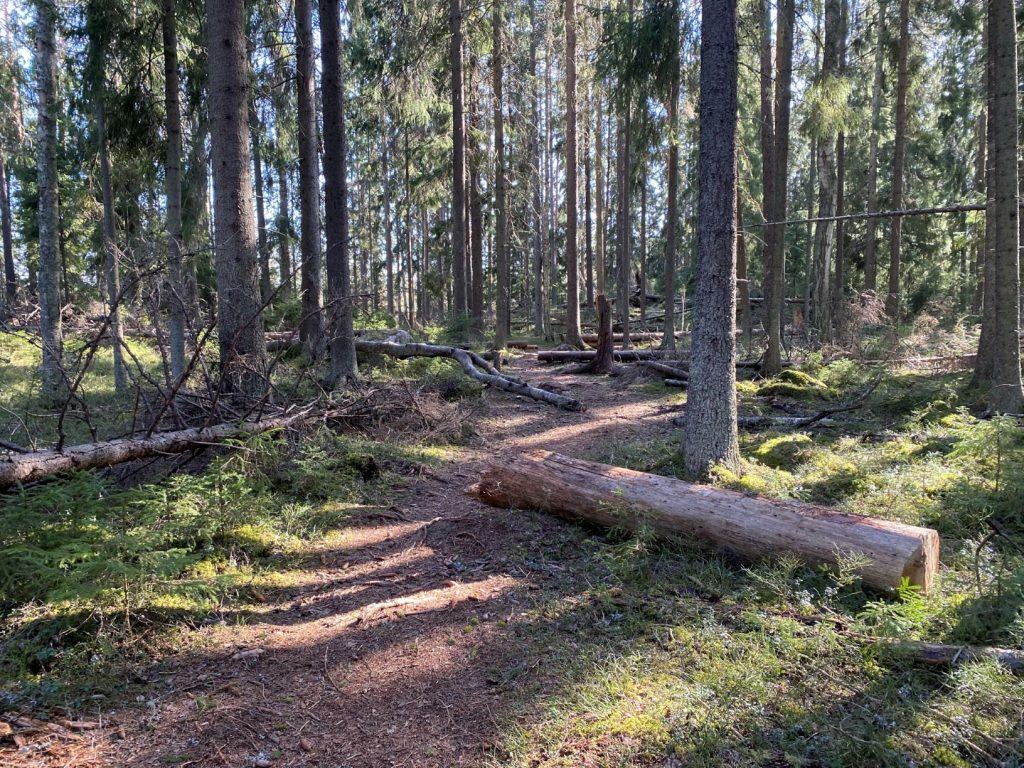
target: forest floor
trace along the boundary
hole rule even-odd
[[[922,669],[844,638],[841,630],[859,620],[906,635],[919,633],[933,619],[949,630],[949,614],[971,601],[950,596],[936,607],[909,593],[894,601],[874,601],[848,579],[827,577],[783,558],[748,567],[685,545],[611,536],[538,513],[488,508],[464,493],[486,462],[518,450],[538,448],[654,471],[673,472],[684,395],[645,379],[560,375],[527,356],[514,361],[516,374],[583,399],[588,410],[577,415],[487,389],[470,411],[471,438],[393,488],[384,503],[364,506],[331,535],[309,543],[298,566],[176,637],[176,648],[131,673],[128,703],[109,709],[103,696],[53,736],[43,731],[20,748],[0,743],[0,766],[449,766],[920,765],[1021,765],[1024,743],[1024,685],[992,663],[951,670]],[[821,471],[828,484],[818,496],[810,479],[770,466],[778,453],[791,471],[804,444],[777,436],[745,446],[745,454],[761,451],[764,466],[745,480],[720,478],[725,485],[785,496],[778,483],[806,485],[799,493],[824,501],[859,494],[855,447],[838,448]],[[833,616],[836,622],[795,621],[797,614]],[[947,376],[931,394],[937,399],[951,387]],[[889,501],[894,516],[901,517],[899,501]]]

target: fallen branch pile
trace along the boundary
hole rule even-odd
[[[467,375],[483,384],[572,411],[584,411],[584,405],[576,399],[535,387],[518,378],[502,373],[477,353],[455,347],[421,343],[403,343],[363,341],[356,340],[356,352],[383,354],[398,358],[421,357],[435,358],[440,357],[448,358],[457,361]]]
[[[545,451],[534,451],[489,463],[478,482],[467,491],[489,505],[513,508],[533,508],[614,528],[635,529],[647,525],[662,535],[697,539],[729,553],[748,559],[779,552],[790,552],[809,563],[835,564],[837,559],[857,555],[865,562],[857,571],[867,586],[884,590],[898,587],[904,578],[924,591],[931,589],[939,562],[939,535],[933,530],[880,519],[846,514],[809,504],[775,501],[573,458]]]

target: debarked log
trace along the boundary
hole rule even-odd
[[[867,586],[882,590],[897,588],[905,577],[926,592],[932,587],[939,562],[939,537],[937,531],[881,519],[847,514],[819,506],[753,497],[730,491],[573,458],[538,450],[492,461],[469,492],[486,503],[500,507],[536,509],[609,527],[633,530],[646,525],[662,535],[696,540],[747,560],[788,551],[810,564],[835,564],[840,560],[863,562],[855,569]]]

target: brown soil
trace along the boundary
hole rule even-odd
[[[82,720],[102,723],[99,728],[38,735],[20,749],[0,746],[0,766],[322,766],[326,768],[385,766],[472,766],[501,764],[500,735],[524,711],[522,685],[545,659],[519,657],[520,639],[529,629],[528,610],[577,590],[582,564],[571,559],[523,566],[522,554],[540,541],[558,540],[570,525],[542,514],[487,508],[464,493],[484,461],[513,451],[543,447],[576,456],[641,435],[666,434],[677,411],[625,379],[567,375],[539,368],[531,356],[515,363],[516,372],[540,385],[570,391],[589,406],[584,414],[567,413],[500,392],[486,391],[474,424],[479,440],[460,460],[421,475],[388,510],[372,511],[346,529],[341,545],[323,549],[311,558],[303,584],[268,596],[262,605],[192,632],[182,651],[157,666],[129,709],[79,713]],[[549,693],[541,681],[529,695],[539,700]]]

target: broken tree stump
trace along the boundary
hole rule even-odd
[[[575,459],[547,451],[537,450],[491,462],[468,492],[486,503],[502,507],[536,509],[605,526],[631,530],[648,525],[661,535],[693,539],[746,559],[782,552],[794,553],[807,563],[835,564],[839,558],[855,554],[866,560],[857,572],[867,586],[882,590],[897,588],[904,577],[924,591],[931,589],[939,563],[939,535],[933,530],[880,519],[847,514],[809,504],[769,500],[656,475]]]

